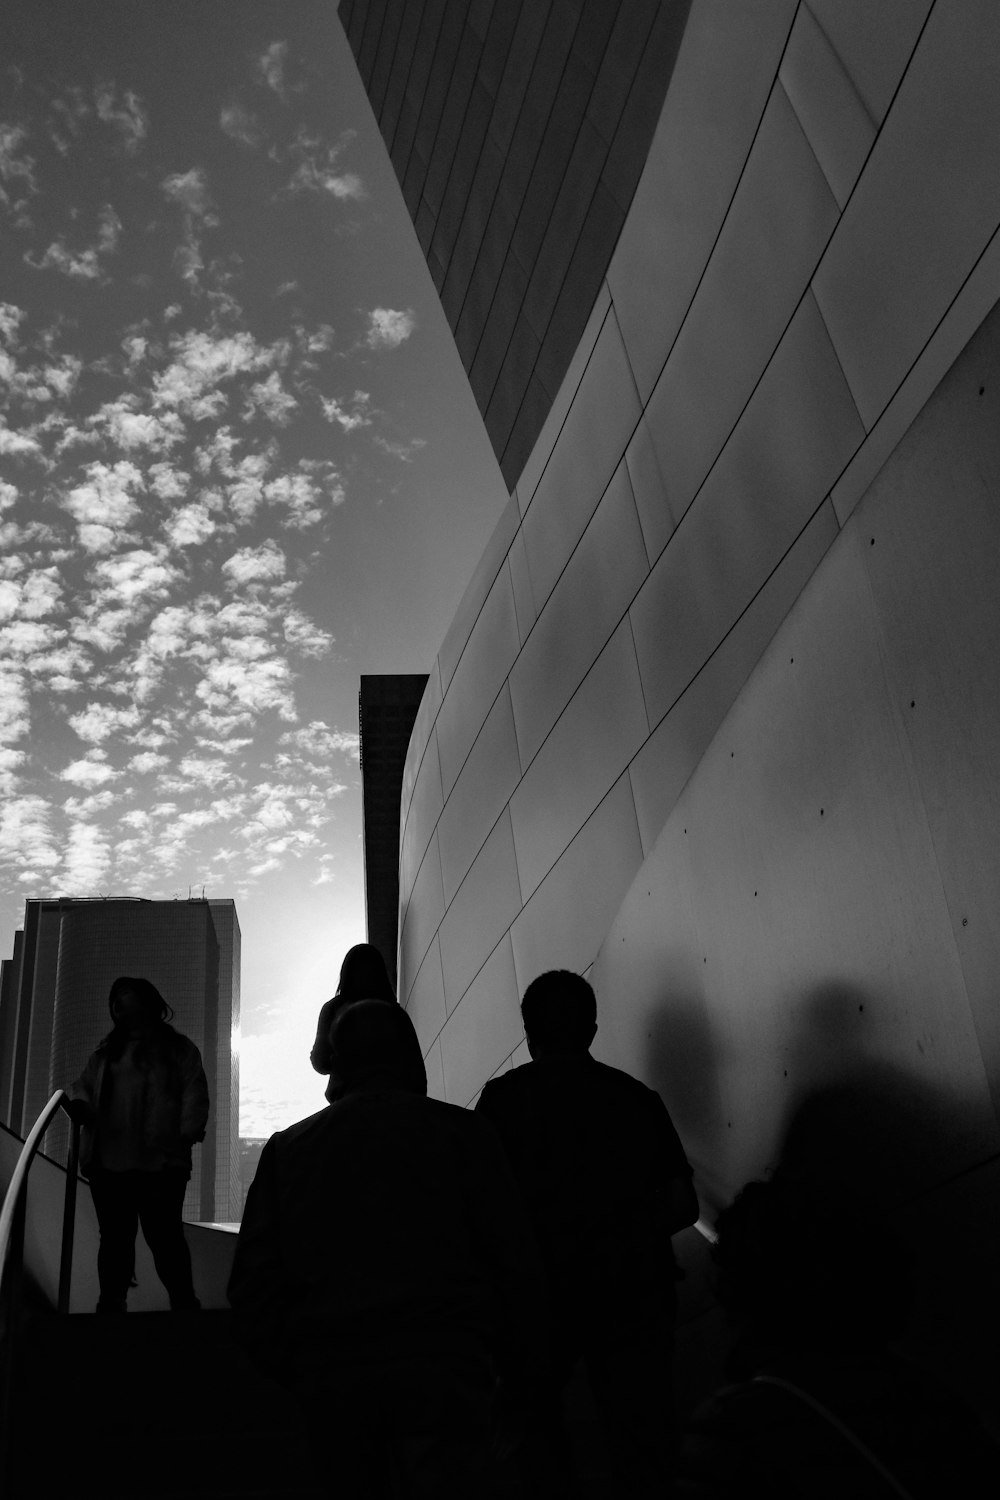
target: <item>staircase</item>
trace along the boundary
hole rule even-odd
[[[113,1318],[35,1312],[22,1329],[14,1386],[12,1473],[6,1500],[54,1500],[85,1495],[106,1500],[193,1500],[238,1497],[242,1500],[324,1500],[306,1454],[304,1428],[293,1400],[283,1389],[259,1374],[235,1342],[228,1310],[196,1313],[133,1313]]]

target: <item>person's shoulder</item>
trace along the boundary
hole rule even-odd
[[[541,1077],[539,1066],[533,1060],[491,1078],[482,1088],[481,1098],[504,1100],[514,1098],[539,1085]]]
[[[599,1086],[610,1092],[613,1091],[624,1097],[630,1097],[636,1101],[649,1102],[653,1099],[660,1101],[657,1091],[627,1072],[591,1057],[593,1077]]]

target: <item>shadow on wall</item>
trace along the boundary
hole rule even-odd
[[[724,1202],[728,1191],[717,1170],[722,1155],[723,1107],[720,1086],[722,1040],[713,1030],[709,1014],[701,996],[670,994],[646,1018],[647,1035],[645,1080],[661,1094],[685,1146],[700,1188],[712,1202]]]
[[[855,1193],[883,1211],[892,1212],[990,1155],[989,1143],[973,1122],[963,1097],[873,1055],[874,1036],[870,1041],[863,1018],[878,1013],[880,998],[851,985],[831,983],[814,990],[798,1013],[788,1052],[790,1076],[796,1083],[795,1101],[787,1112],[775,1155],[776,1164],[847,1181]]]

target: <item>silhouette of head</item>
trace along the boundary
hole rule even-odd
[[[790,1348],[882,1343],[902,1332],[911,1302],[908,1257],[899,1241],[884,1224],[876,1224],[840,1185],[835,1195],[827,1182],[779,1173],[769,1182],[749,1182],[717,1219],[718,1243],[713,1247],[717,1297],[733,1323],[738,1324],[751,1339]]]
[[[541,1051],[587,1052],[596,1034],[596,999],[592,987],[580,976],[570,971],[558,970],[543,973],[527,987],[521,1005],[522,1020],[532,1056]]]
[[[111,985],[108,1002],[110,1014],[115,1027],[150,1027],[169,1020],[174,1012],[150,980],[139,977],[120,976]]]
[[[345,1000],[379,999],[396,1003],[396,996],[389,978],[384,959],[378,949],[371,944],[363,943],[352,947],[346,954],[341,967],[336,997]]]
[[[382,1000],[365,999],[345,1005],[335,1018],[331,1030],[331,1044],[333,1065],[347,1093],[365,1088],[388,1087],[426,1095],[426,1073],[413,1022],[399,1005],[388,1005]]]

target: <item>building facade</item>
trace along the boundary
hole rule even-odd
[[[813,1131],[817,1149],[847,1148],[874,1195],[912,1228],[916,1253],[938,1288],[939,1350],[954,1380],[982,1398],[987,1362],[975,1342],[987,1278],[956,1263],[953,1237],[998,1249],[985,1209],[1000,1184],[1000,870],[1000,708],[995,663],[1000,630],[1000,234],[1000,10],[986,0],[810,0],[410,5],[344,0],[339,12],[512,493],[432,668],[408,753],[401,810],[399,990],[421,1036],[432,1092],[466,1106],[491,1075],[525,1058],[517,997],[539,971],[559,965],[593,975],[601,1014],[597,1053],[660,1088],[684,1137],[707,1213]]]
[[[414,721],[427,681],[426,674],[362,675],[359,696],[360,760],[362,779],[363,843],[367,940],[382,952],[393,987],[396,983],[398,903],[398,862],[400,823],[400,803],[404,766]]]
[[[151,979],[174,1010],[173,1025],[199,1045],[209,1083],[212,1109],[206,1140],[197,1149],[184,1207],[185,1218],[196,1221],[236,1220],[240,1206],[238,1050],[240,929],[232,900],[59,899],[26,901],[24,928],[4,966],[0,1027],[5,1045],[0,1064],[0,1099],[8,1126],[23,1136],[53,1092],[78,1077],[90,1053],[110,1028],[107,1000],[112,981],[124,973]],[[65,1160],[68,1128],[60,1115],[47,1134],[45,1149],[58,1160]]]

